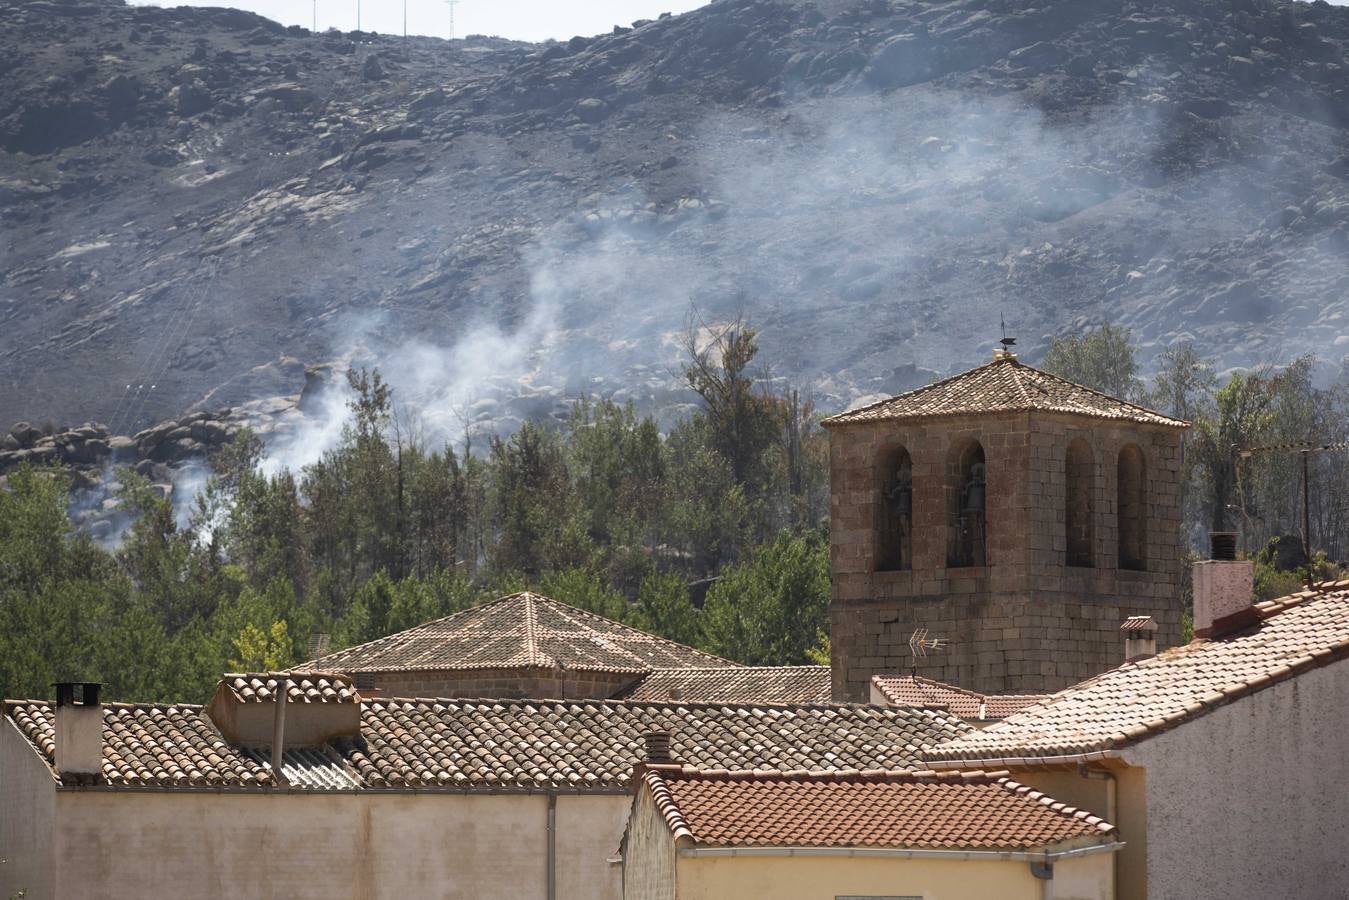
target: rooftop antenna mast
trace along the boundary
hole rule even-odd
[[[311,33],[317,33],[317,0],[312,0],[312,16]]]
[[[356,0],[356,33],[361,33],[361,0]]]
[[[1301,495],[1302,539],[1304,562],[1306,569],[1306,585],[1309,590],[1314,588],[1310,543],[1309,486],[1309,457],[1315,453],[1335,452],[1349,450],[1349,442],[1336,442],[1323,445],[1316,445],[1293,443],[1247,448],[1234,448],[1239,459],[1246,460],[1253,456],[1275,453],[1299,453],[1301,458]]]
[[[945,638],[930,637],[927,627],[918,627],[912,633],[908,641],[910,651],[915,660],[920,659],[926,659],[929,651],[938,651],[944,648],[948,642]]]

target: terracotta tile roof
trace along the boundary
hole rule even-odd
[[[836,769],[903,768],[919,765],[923,752],[970,729],[946,711],[855,706],[803,706],[684,704],[589,700],[579,701],[383,699],[363,701],[360,737],[341,739],[311,751],[287,751],[284,770],[304,789],[334,789],[347,778],[361,789],[440,788],[463,790],[526,790],[552,786],[578,790],[622,790],[630,783],[632,767],[644,757],[644,733],[671,730],[675,758],[700,766],[722,768]],[[108,704],[105,708],[104,781],[113,786],[199,787],[210,786],[257,787],[272,783],[265,755],[229,745],[200,706]],[[54,713],[47,702],[7,701],[4,712],[50,767],[54,759]]]
[[[360,699],[350,678],[339,673],[302,672],[282,673],[236,673],[223,675],[223,682],[240,702],[274,702],[277,685],[281,678],[291,678],[287,697],[291,703],[357,703]]]
[[[1307,592],[1256,606],[1262,621],[1231,635],[1197,640],[1121,666],[1060,692],[1044,703],[1025,710],[987,728],[951,742],[928,754],[928,760],[984,765],[1011,764],[1012,760],[1103,753],[1121,748],[1199,716],[1222,705],[1309,670],[1349,656],[1349,584],[1341,583],[1323,594]]]
[[[832,694],[831,671],[829,666],[783,666],[779,667],[744,667],[711,669],[701,668],[657,669],[624,693],[623,699],[647,701],[677,701],[718,703],[797,704],[815,704],[830,703]]]
[[[226,742],[199,705],[104,704],[103,779],[108,785],[173,787],[192,786],[260,786],[272,784],[270,769]],[[49,702],[7,701],[4,712],[50,766],[54,765],[55,710]]]
[[[884,421],[897,421],[966,414],[1039,411],[1074,414],[1098,418],[1127,420],[1146,424],[1188,428],[1187,423],[1072,382],[1022,363],[1012,357],[999,359],[952,377],[885,400],[827,418],[822,423],[827,426]]]
[[[876,675],[872,677],[872,685],[894,706],[936,707],[946,709],[965,719],[1000,719],[1032,705],[1045,701],[1051,694],[1013,694],[1001,695],[983,694],[941,682],[916,676],[898,676]]]
[[[1156,631],[1158,627],[1152,616],[1145,615],[1141,616],[1133,616],[1126,618],[1119,628],[1122,631],[1133,633],[1143,633]]]
[[[296,668],[340,671],[344,672],[534,667],[564,667],[597,671],[639,673],[662,667],[733,667],[735,663],[536,594],[523,592],[314,660]]]
[[[1115,827],[1090,814],[1068,807],[1005,777],[1005,773],[861,772],[836,773],[730,772],[698,771],[690,768],[660,767],[647,770],[643,777],[676,840],[682,837],[697,845],[744,847],[875,847],[917,849],[1022,850],[1039,849],[1072,841],[1105,842],[1113,836]]]
[[[643,735],[653,731],[672,731],[672,755],[679,761],[700,767],[801,769],[902,768],[918,765],[924,750],[969,730],[959,719],[942,711],[851,706],[798,706],[644,703],[625,701],[442,700],[410,699],[366,702],[361,740],[337,743],[365,783],[373,786],[530,787],[551,786],[600,789],[628,786],[632,767],[645,757]]]

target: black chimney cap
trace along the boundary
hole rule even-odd
[[[1210,532],[1211,560],[1236,560],[1237,541],[1238,535],[1234,532]]]
[[[99,682],[73,681],[65,681],[52,684],[56,689],[56,703],[57,707],[74,705],[95,706],[99,705],[99,694],[103,683]],[[76,705],[75,698],[77,685],[80,689],[80,702]]]

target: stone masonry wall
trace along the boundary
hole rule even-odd
[[[871,674],[916,673],[984,692],[1040,692],[1057,690],[1123,661],[1122,619],[1131,615],[1152,615],[1159,622],[1159,646],[1174,645],[1180,638],[1180,496],[1181,430],[1043,412],[945,418],[928,422],[839,426],[831,430],[832,633],[834,698],[865,701]],[[984,446],[987,481],[987,563],[983,567],[947,568],[946,552],[951,462],[972,439]],[[904,571],[874,571],[879,515],[877,460],[886,459],[899,444],[910,452],[913,470],[912,568]],[[1135,443],[1145,455],[1146,571],[1118,569],[1117,462],[1121,447]],[[1067,567],[1066,513],[1068,443],[1080,437],[1091,447],[1093,464],[1088,486],[1093,518],[1092,567]],[[908,639],[918,626],[950,644],[918,660],[909,652]]]

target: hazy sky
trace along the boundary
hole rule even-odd
[[[523,40],[566,39],[578,34],[587,36],[610,31],[615,24],[627,25],[637,19],[654,18],[662,12],[681,13],[705,4],[697,0],[460,0],[454,7],[454,35],[487,34]],[[354,30],[359,1],[362,29],[395,34],[403,33],[404,0],[216,0],[130,0],[137,5],[180,6],[227,6],[256,12],[288,25],[311,27],[316,11],[319,30],[334,27],[344,30]],[[448,37],[450,8],[443,0],[406,0],[408,33]]]

